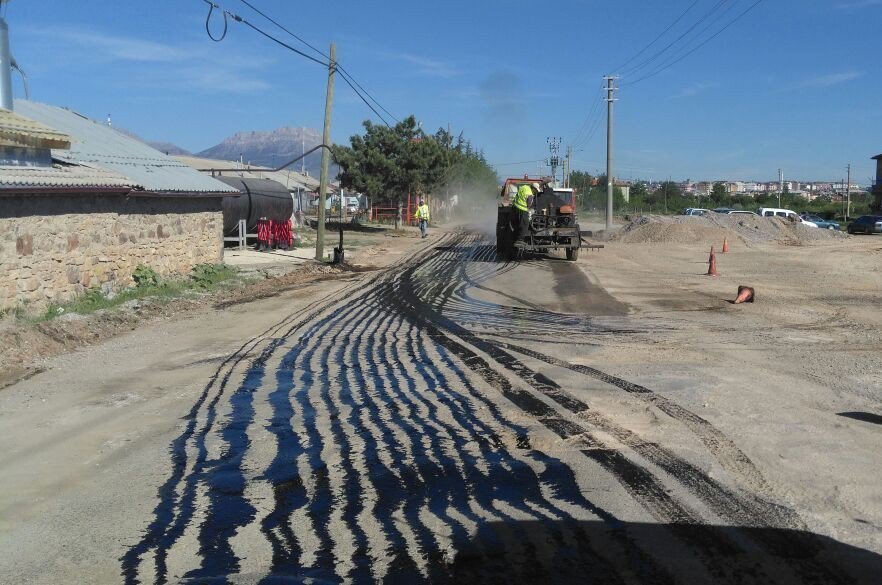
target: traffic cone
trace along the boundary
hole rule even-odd
[[[708,276],[715,277],[719,276],[716,265],[716,259],[713,247],[711,250],[709,261],[709,266],[708,271],[706,275]]]
[[[755,292],[752,287],[744,286],[739,286],[738,290],[738,294],[733,304],[754,303],[755,299]]]
[[[729,253],[729,247],[727,238],[724,238],[723,246],[722,249],[722,253],[725,254]]]

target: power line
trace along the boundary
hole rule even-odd
[[[758,6],[764,0],[757,0],[718,31],[690,50],[672,61],[668,62],[655,71],[633,81],[623,84],[623,86],[631,86],[655,76],[683,60],[707,44],[725,31]]]
[[[211,39],[217,42],[219,42],[225,38],[227,29],[227,17],[228,17],[247,26],[264,37],[297,54],[324,67],[328,67],[329,63],[316,58],[301,51],[268,33],[264,31],[244,18],[223,8],[218,4],[209,0],[203,0],[203,2],[209,5],[209,12],[206,19],[206,29]],[[224,31],[221,37],[215,38],[211,33],[209,29],[209,21],[214,9],[221,10],[224,17]]]
[[[322,57],[330,61],[330,57],[325,53],[314,46],[287,28],[264,12],[262,11],[247,0],[239,0],[244,4],[261,16],[291,36],[299,41],[306,46],[314,51]]]
[[[690,33],[701,24],[709,18],[725,4],[729,0],[719,0],[714,6],[680,35],[660,50],[627,70],[622,72],[622,76],[631,75],[635,73],[647,65],[660,57]]]
[[[367,106],[375,115],[380,118],[387,127],[391,127],[387,120],[379,113],[355,87],[351,81],[345,76],[341,74],[341,78]],[[339,70],[339,66],[337,69]]]
[[[690,6],[676,18],[673,22],[648,44],[626,61],[615,69],[615,71],[621,71],[626,66],[632,62],[657,42],[689,13],[693,7],[697,5],[700,0],[694,0]]]
[[[323,61],[304,52],[279,39],[240,16],[225,9],[210,0],[203,0],[210,7],[206,22],[206,29],[210,38],[218,43],[225,38],[227,30],[227,17],[228,17],[247,26],[262,36],[299,55],[324,67],[331,68],[330,57],[328,62]],[[220,37],[216,37],[210,33],[209,21],[214,9],[221,10],[224,16],[224,32]],[[350,80],[348,75],[341,74],[341,77],[354,92],[385,125],[391,127],[388,122],[366,98],[355,87],[358,83]],[[258,13],[273,22],[283,30],[321,55],[327,56],[290,31],[280,25],[258,10]],[[342,69],[336,62],[332,65],[336,72]],[[247,5],[253,7],[250,3],[242,0]]]
[[[328,55],[292,31],[247,0],[239,0],[244,4],[268,21],[324,58],[329,59]],[[345,81],[348,78],[347,84],[358,94],[359,90],[371,100],[378,107],[396,122],[401,121],[391,113],[366,90],[343,66],[338,63],[337,70]],[[371,108],[382,120],[383,118],[372,107]],[[365,98],[359,95],[364,102]],[[353,83],[358,89],[357,91],[353,85]]]

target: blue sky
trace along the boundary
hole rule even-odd
[[[598,98],[601,78],[645,46],[695,1],[563,0],[554,3],[520,0],[409,2],[250,0],[322,50],[335,39],[340,63],[399,119],[413,112],[429,131],[448,124],[467,135],[506,176],[536,170],[536,163],[502,165],[546,157],[546,136],[559,136],[572,143]],[[865,184],[875,168],[869,158],[882,152],[882,56],[879,49],[882,0],[766,0],[703,48],[654,77],[627,87],[640,73],[624,77],[616,108],[618,175],[627,178],[776,179],[779,166],[789,179],[840,180],[851,162],[855,180]],[[269,130],[283,125],[321,128],[326,74],[319,66],[274,45],[235,21],[223,43],[210,42],[204,29],[208,6],[201,0],[154,0],[147,2],[108,0],[11,0],[7,13],[14,56],[28,73],[33,99],[72,108],[97,119],[112,113],[113,121],[151,140],[168,140],[190,150],[206,149],[237,130]],[[632,63],[637,64],[676,38],[720,1],[730,10],[715,23],[712,17],[682,38],[686,43],[707,24],[709,35],[751,5],[755,0],[700,0],[671,32]],[[338,81],[332,134],[335,141],[345,141],[371,114],[349,89]],[[605,165],[605,130],[603,126],[577,150],[575,168],[594,172]],[[272,32],[273,28],[238,0],[217,0],[223,6]]]

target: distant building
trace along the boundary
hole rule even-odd
[[[222,261],[222,198],[239,192],[127,136],[70,110],[16,99],[14,112],[0,109],[0,310],[23,304],[38,306],[53,302],[63,302],[91,288],[109,289],[131,285],[133,272],[140,263],[149,266],[162,275],[186,274],[197,264]]]

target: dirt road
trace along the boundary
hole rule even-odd
[[[880,329],[851,327],[878,287],[876,275],[849,285],[838,302],[823,298],[829,283],[799,298],[798,262],[790,287],[774,269],[811,252],[789,248],[757,270],[765,250],[733,250],[718,281],[703,280],[692,249],[614,246],[574,264],[552,258],[501,264],[482,236],[458,231],[418,245],[388,268],[174,323],[158,325],[53,361],[50,370],[0,392],[0,551],[0,583],[244,583],[369,581],[412,582],[785,583],[872,583],[882,569],[882,489],[878,483],[881,426],[838,413],[879,413]],[[735,275],[750,275],[768,302],[746,307],[730,306]]]

